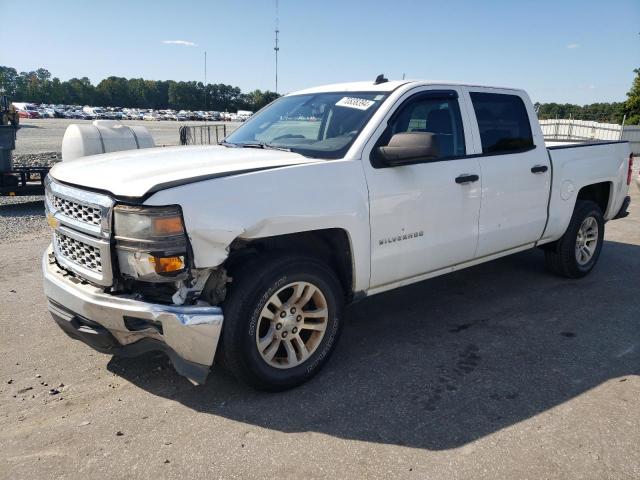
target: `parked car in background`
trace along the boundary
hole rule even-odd
[[[105,113],[105,115],[106,119],[113,120],[122,120],[123,116],[122,112],[118,111],[109,111]]]
[[[243,122],[250,118],[253,114],[253,112],[244,110],[238,110],[236,115],[238,120]]]
[[[105,112],[105,110],[101,107],[83,106],[82,111],[84,114],[89,116],[94,119],[99,119],[104,118],[103,116]]]
[[[40,114],[37,108],[34,104],[30,103],[18,102],[14,102],[13,104],[16,109],[18,113],[19,118],[34,119],[40,118]]]
[[[55,111],[51,108],[40,108],[38,111],[40,118],[55,118]]]
[[[17,102],[16,107],[21,118],[59,118],[85,120],[137,120],[160,121],[200,121],[204,122],[221,121],[230,121],[243,122],[252,116],[253,112],[240,110],[234,113],[202,110],[193,111],[189,110],[157,109],[111,107],[52,104],[42,104],[38,105],[24,102]]]

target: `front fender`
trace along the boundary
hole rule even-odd
[[[255,239],[322,229],[339,228],[346,231],[352,244],[355,291],[368,289],[370,270],[370,245],[368,192],[359,160],[333,160],[324,162],[278,168],[203,181],[159,191],[144,203],[150,205],[180,204],[182,208],[185,224],[193,249],[195,266],[199,268],[215,267],[223,263],[229,254],[229,245],[236,239]]]

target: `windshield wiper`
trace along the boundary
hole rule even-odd
[[[275,146],[264,142],[258,142],[254,143],[231,144],[240,148],[255,148],[275,150],[283,151],[287,152],[291,152],[292,150],[288,148]]]

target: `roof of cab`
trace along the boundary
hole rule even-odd
[[[441,85],[462,86],[475,87],[494,88],[504,90],[521,90],[515,88],[452,82],[433,80],[397,80],[376,84],[372,81],[366,81],[343,83],[324,85],[301,90],[289,93],[288,95],[292,95],[309,94],[327,92],[390,92],[403,85],[410,84],[417,86],[422,85]]]
[[[373,81],[363,81],[359,82],[354,82],[333,84],[314,87],[290,93],[289,95],[308,94],[326,92],[389,92],[404,84],[409,83],[409,81],[391,81],[380,83],[376,85]]]

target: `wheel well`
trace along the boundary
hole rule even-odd
[[[328,264],[336,273],[344,290],[347,299],[351,300],[353,293],[353,265],[351,248],[348,234],[342,229],[323,229],[248,240],[242,239],[236,239],[230,246],[230,254],[225,264],[231,275],[239,266],[258,254],[266,252],[281,251],[285,253],[297,253],[312,256]]]
[[[590,185],[582,187],[578,193],[577,200],[589,200],[598,204],[604,216],[605,215],[609,202],[610,192],[611,186],[609,181]]]

